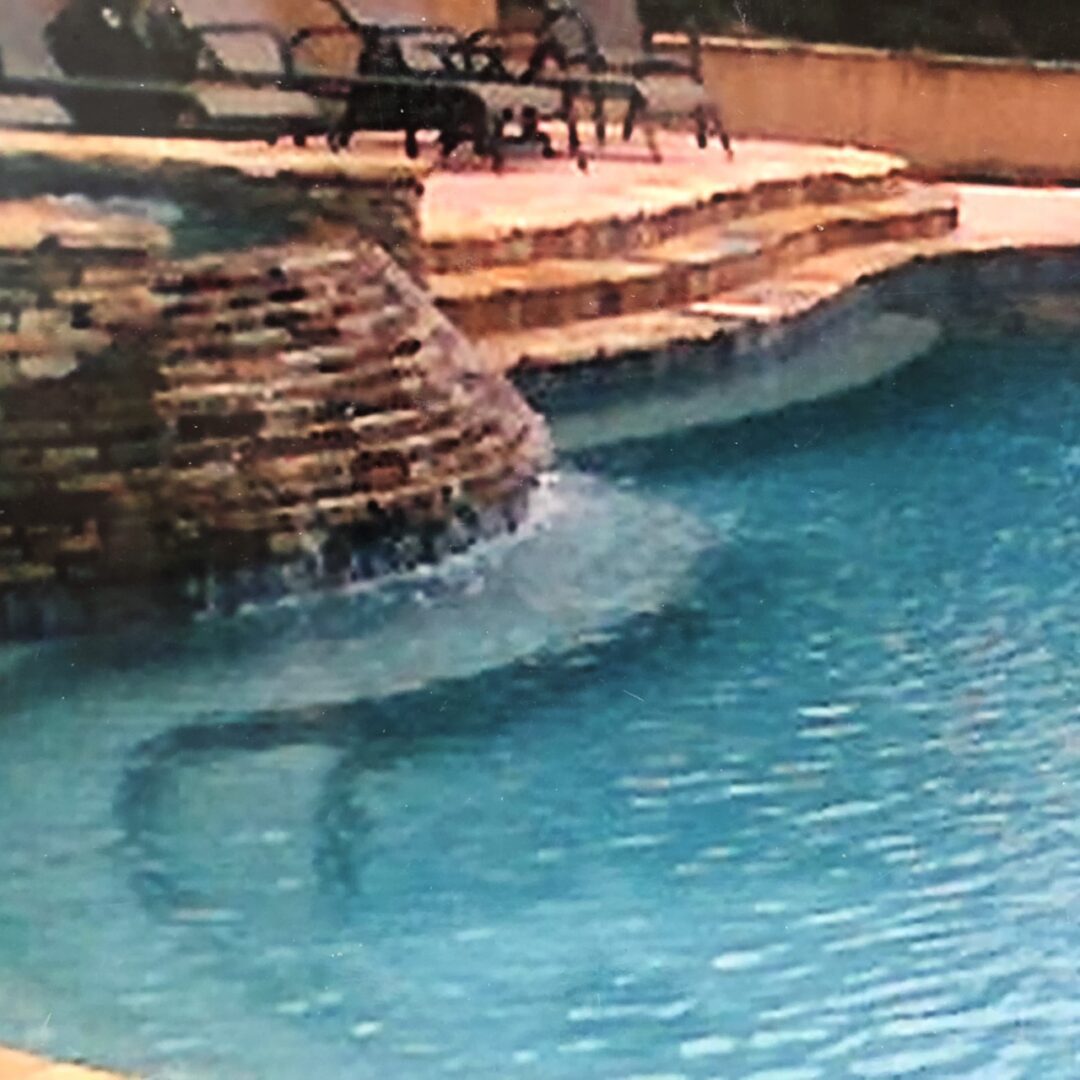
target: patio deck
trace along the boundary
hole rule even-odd
[[[895,156],[851,148],[757,140],[738,142],[731,161],[715,143],[701,151],[688,133],[661,133],[662,162],[653,162],[642,142],[614,142],[593,159],[584,174],[565,158],[544,161],[533,157],[515,163],[501,176],[485,171],[434,171],[425,182],[427,192],[421,208],[422,237],[431,245],[561,229],[575,224],[625,220],[662,214],[681,206],[690,206],[772,184],[793,184],[811,177],[832,176],[861,180],[902,172],[906,162]]]
[[[433,290],[443,308],[478,345],[488,364],[498,370],[595,362],[736,336],[750,348],[763,331],[801,317],[864,282],[919,259],[1006,249],[1056,249],[1080,246],[1080,192],[1066,189],[920,183],[909,176],[901,158],[860,149],[759,140],[738,142],[733,162],[718,147],[701,152],[686,135],[667,133],[662,163],[649,161],[640,146],[616,144],[583,175],[564,160],[522,163],[501,177],[475,171],[436,171],[427,177],[419,215]]]

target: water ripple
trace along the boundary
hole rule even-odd
[[[1073,1080],[1079,1043],[1080,707],[1073,670],[1080,651],[1080,586],[1070,554],[1080,529],[1062,453],[1080,440],[1070,395],[1078,355],[1021,344],[973,353],[961,347],[855,398],[686,438],[605,450],[593,466],[611,481],[566,480],[545,530],[406,589],[384,607],[334,601],[284,629],[264,614],[177,640],[0,655],[6,710],[0,740],[0,1039],[113,1061],[143,1075],[332,1080],[635,1077],[825,1080],[840,1076]]]

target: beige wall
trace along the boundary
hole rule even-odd
[[[430,0],[433,12],[433,17],[439,21],[470,30],[482,27],[495,27],[498,20],[497,5],[496,0]]]
[[[307,26],[336,25],[339,21],[331,6],[316,0],[174,0],[190,25],[218,22],[267,21],[288,32]],[[496,18],[496,0],[345,0],[360,19],[392,21],[425,22],[435,25],[448,24],[465,31],[493,25]],[[354,70],[358,45],[354,40],[343,38],[319,38],[305,46],[301,55],[302,62],[312,62],[327,71],[345,72]],[[230,51],[227,39],[218,37],[212,42],[226,62],[240,68],[247,66],[245,59],[252,42],[234,39]],[[265,63],[266,55],[255,53],[259,60]]]
[[[175,0],[187,22],[193,25],[211,22],[242,22],[266,20],[290,30],[309,25],[332,25],[337,21],[332,9],[318,0]],[[9,74],[24,76],[39,75],[52,67],[43,38],[45,26],[68,0],[0,0],[3,11],[3,59]],[[363,17],[375,19],[425,20],[435,24],[448,24],[465,31],[496,25],[497,17],[497,0],[348,0],[353,9]],[[355,46],[347,45],[337,50],[327,50],[328,57],[351,61],[355,59]]]
[[[424,19],[430,23],[450,25],[465,30],[495,26],[497,21],[496,0],[364,0],[352,4],[353,9],[364,16],[373,19],[397,17],[412,20]],[[311,24],[333,20],[332,14],[327,18],[319,9],[323,6],[313,0],[258,0],[268,9],[278,11],[289,23]]]
[[[1080,65],[1048,65],[900,53],[854,48],[715,38],[706,41],[704,60],[707,81],[719,94],[728,124],[736,135],[758,135],[852,143],[899,152],[927,173],[1024,179],[1080,179]]]

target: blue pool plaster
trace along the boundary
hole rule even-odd
[[[848,394],[723,426],[699,421],[574,441],[531,529],[447,569],[376,591],[145,636],[0,652],[5,712],[0,742],[0,1040],[62,1057],[85,1056],[166,1080],[248,1077],[657,1077],[828,1080],[833,1077],[1075,1077],[1080,1039],[1078,656],[1080,652],[1080,349],[1066,331],[1041,337],[1006,315],[1047,306],[993,302],[969,281],[905,277],[873,311],[918,322],[920,359]],[[592,395],[591,408],[641,415],[655,389]],[[569,391],[554,429],[588,415]],[[1060,269],[1046,272],[1046,288],[1068,287]]]

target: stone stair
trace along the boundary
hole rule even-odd
[[[548,238],[517,238],[517,244],[463,245],[456,258],[445,244],[431,254],[429,283],[441,309],[478,344],[489,366],[504,371],[520,366],[548,366],[658,349],[679,341],[706,341],[743,326],[790,318],[842,291],[882,260],[891,264],[906,261],[921,245],[947,236],[957,225],[957,205],[950,192],[889,174],[856,182],[815,178],[807,184],[774,185],[651,222],[646,218],[615,229],[610,222],[593,222],[594,246],[582,231],[563,231],[561,246]]]

